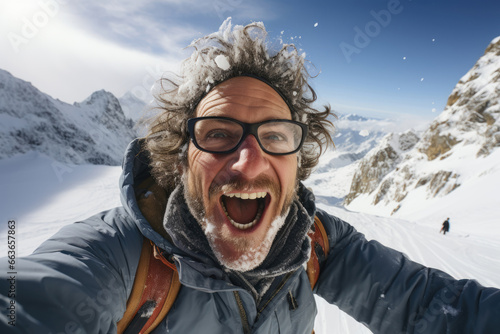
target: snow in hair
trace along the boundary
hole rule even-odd
[[[293,44],[281,44],[275,51],[267,43],[267,33],[263,22],[252,23],[246,26],[237,25],[233,26],[229,17],[216,32],[194,41],[188,46],[195,50],[182,64],[180,76],[170,75],[161,79],[155,90],[156,108],[160,111],[147,122],[149,130],[146,140],[146,148],[151,154],[152,173],[160,184],[169,188],[179,180],[179,166],[186,165],[186,154],[179,154],[182,148],[189,140],[186,129],[186,120],[194,114],[197,104],[211,89],[220,83],[231,78],[243,75],[257,76],[265,80],[282,94],[291,108],[293,119],[306,123],[309,127],[309,134],[300,155],[301,165],[298,172],[298,179],[303,180],[309,176],[312,168],[316,165],[325,145],[332,144],[329,128],[332,124],[326,119],[331,113],[330,107],[326,105],[324,111],[320,112],[311,106],[316,99],[316,94],[307,81],[310,77],[305,66],[305,54],[300,54]]]

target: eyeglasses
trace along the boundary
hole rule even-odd
[[[278,119],[265,121],[257,123],[245,123],[231,118],[211,116],[212,117],[204,117],[192,118],[187,121],[188,131],[192,141],[198,149],[210,153],[230,153],[235,151],[249,134],[253,134],[257,141],[264,152],[274,155],[285,155],[297,152],[302,146],[307,133],[307,125],[295,121]]]

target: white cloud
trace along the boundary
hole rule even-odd
[[[45,93],[70,103],[83,100],[95,90],[107,89],[119,97],[132,88],[139,86],[143,90],[148,89],[160,75],[163,70],[176,71],[180,61],[187,55],[182,50],[198,32],[186,26],[180,27],[176,25],[166,28],[148,20],[144,15],[131,15],[136,10],[140,13],[140,7],[146,4],[128,1],[118,4],[114,2],[103,4],[101,8],[112,13],[114,17],[128,16],[128,20],[112,20],[107,31],[131,39],[137,38],[145,42],[140,48],[132,42],[126,43],[118,39],[112,40],[100,28],[92,27],[92,21],[82,22],[82,17],[57,0],[42,0],[46,3],[52,1],[52,15],[48,15],[38,1],[12,2],[8,5],[0,4],[1,36],[11,36],[10,40],[5,38],[0,39],[0,68],[7,70],[17,77],[30,82]],[[42,21],[36,22],[36,17],[47,18],[46,22]]]
[[[132,87],[140,85],[147,90],[161,74],[160,71],[175,70],[180,61],[180,57],[170,56],[157,56],[129,48],[98,38],[83,31],[57,21],[52,23],[25,45],[20,45],[20,50],[17,54],[12,48],[2,49],[7,50],[0,66],[20,78],[31,82],[39,89],[66,102],[81,101],[96,90],[103,89],[109,90],[119,97]]]
[[[73,2],[66,0],[32,0],[0,2],[0,35],[5,36],[13,33],[20,37],[16,44],[6,38],[0,39],[0,68],[10,71],[13,75],[30,82],[45,93],[67,102],[81,101],[97,89],[106,89],[118,96],[139,85],[142,89],[153,83],[153,74],[159,76],[159,69],[176,71],[180,61],[188,56],[190,50],[183,50],[192,40],[211,32],[214,28],[204,23],[218,21],[218,14],[235,17],[235,24],[245,24],[249,17],[264,19],[273,13],[269,5],[249,4],[242,0],[219,0],[203,2],[192,0],[151,0],[139,1],[125,0]],[[40,3],[51,4],[50,14],[41,7]],[[42,20],[38,27],[34,22],[37,17]],[[22,33],[27,31],[31,35],[27,37]]]

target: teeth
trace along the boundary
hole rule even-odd
[[[252,222],[245,224],[241,224],[234,221],[229,215],[223,202],[222,203],[222,207],[227,217],[233,226],[241,230],[245,230],[255,226],[261,217],[264,209],[264,205],[259,205],[258,211],[256,215],[256,216]],[[229,196],[229,197],[233,197],[233,196]],[[265,196],[266,195],[262,196],[265,197]],[[237,196],[235,196],[235,197],[239,197]]]
[[[266,197],[267,193],[265,192],[256,192],[252,193],[236,193],[224,194],[225,196],[230,197],[234,197],[242,199],[251,199],[262,198]]]

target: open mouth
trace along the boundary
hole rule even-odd
[[[266,192],[255,192],[251,193],[232,193],[221,195],[221,204],[223,209],[231,224],[236,228],[242,230],[246,230],[256,225],[259,221],[265,209],[268,197]]]

